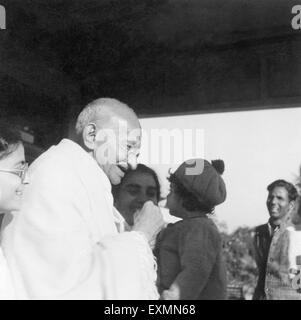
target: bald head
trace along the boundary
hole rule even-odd
[[[84,128],[91,123],[98,122],[100,127],[103,127],[112,122],[116,120],[124,120],[128,123],[133,127],[140,128],[140,125],[137,117],[134,111],[129,107],[125,104],[115,99],[109,98],[100,98],[89,103],[82,111],[79,115],[77,120],[76,127],[76,131],[77,135],[82,135]]]
[[[103,170],[110,180],[112,184],[118,184],[123,176],[125,171],[129,169],[135,169],[140,148],[141,140],[141,129],[139,121],[133,110],[126,105],[115,99],[106,98],[102,98],[92,102],[85,107],[78,117],[76,125],[77,141],[96,161]]]

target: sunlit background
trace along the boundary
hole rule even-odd
[[[301,150],[300,146],[301,138],[301,108],[292,108],[290,109],[279,109],[267,110],[178,116],[141,119],[142,127],[149,140],[151,130],[158,129],[178,129],[182,130],[187,129],[197,130],[202,128],[204,135],[204,148],[195,148],[193,156],[203,156],[202,151],[207,160],[220,159],[225,160],[225,171],[223,176],[227,184],[228,196],[226,202],[215,209],[218,220],[226,223],[229,232],[240,226],[247,226],[252,227],[267,221],[268,215],[265,204],[267,193],[266,186],[276,179],[284,179],[296,183],[301,162]],[[175,169],[178,164],[160,164],[152,163],[149,153],[149,144],[142,141],[142,148],[139,162],[149,165],[158,173],[162,186],[162,195],[166,196],[169,185],[166,179],[169,168]],[[152,149],[151,152],[161,152],[170,146],[162,139],[156,149]],[[192,155],[184,155],[185,160]]]

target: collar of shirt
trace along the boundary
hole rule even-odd
[[[279,225],[274,228],[272,226],[269,221],[268,223],[269,235],[272,237],[274,234],[280,230],[280,226]]]

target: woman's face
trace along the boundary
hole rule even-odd
[[[23,185],[21,179],[18,175],[11,172],[2,172],[1,170],[8,170],[21,169],[24,165],[25,161],[24,148],[20,143],[16,150],[1,160],[0,159],[0,213],[8,213],[12,211],[15,211],[20,209],[22,195],[23,193]]]
[[[115,203],[116,207],[123,216],[129,225],[133,225],[134,221],[134,213],[142,208],[145,202],[151,200],[157,205],[159,200],[157,197],[158,187],[155,180],[151,174],[132,171],[123,180],[119,190],[119,193]]]

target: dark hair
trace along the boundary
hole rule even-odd
[[[1,160],[5,158],[10,154],[16,150],[17,148],[22,142],[20,135],[20,134],[16,129],[8,127],[8,126],[2,123],[0,123],[0,160]]]
[[[187,190],[176,176],[175,174],[169,174],[171,175],[167,178],[169,182],[173,184],[174,188],[174,192],[183,200],[182,204],[185,209],[189,211],[200,211],[205,212],[208,214],[213,214],[214,210],[214,207],[211,207],[205,204],[206,203],[201,203],[194,194]]]
[[[299,195],[298,194],[297,201],[298,201],[297,204],[296,210],[296,214],[301,217],[301,196]]]
[[[275,187],[282,187],[286,189],[288,193],[288,196],[290,201],[294,201],[297,199],[298,195],[297,189],[296,189],[294,185],[284,180],[278,179],[280,180],[277,180],[268,185],[267,189],[270,193],[271,192],[273,191]]]
[[[122,185],[122,184],[126,179],[128,175],[139,173],[148,174],[152,176],[155,182],[157,189],[156,197],[159,202],[161,198],[161,189],[158,177],[155,171],[149,167],[143,164],[138,164],[136,169],[134,170],[129,170],[127,171],[122,179],[120,184],[116,185],[112,185],[112,193],[115,201],[119,195],[120,188]]]

